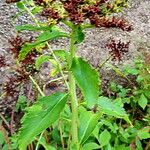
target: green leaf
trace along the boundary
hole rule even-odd
[[[16,26],[16,30],[19,31],[27,30],[32,31],[42,31],[40,30],[46,31],[50,31],[52,28],[52,26],[44,26],[42,27],[34,26],[30,24],[25,24],[27,25],[22,25]]]
[[[136,142],[137,150],[143,150],[142,144],[140,140],[138,139],[136,139]]]
[[[95,128],[98,123],[99,117],[100,119],[100,114],[94,114],[93,112],[87,111],[82,111],[80,114],[80,119],[79,117],[80,122],[79,131],[79,141],[80,143],[84,143],[89,137],[92,133],[92,132]]]
[[[33,48],[39,44],[40,44],[40,42],[28,43],[28,42],[23,45],[19,54],[19,60],[23,60],[27,55],[28,53],[32,51]]]
[[[15,108],[16,111],[20,110],[19,109],[23,111],[25,108],[27,104],[26,105],[27,102],[26,97],[22,95],[21,94],[18,98]]]
[[[43,137],[38,141],[45,149],[46,150],[57,150],[55,149],[57,148],[53,147],[47,143],[44,137]]]
[[[9,148],[8,144],[4,144],[4,147],[3,145],[2,150],[9,150]]]
[[[78,44],[84,41],[85,35],[83,32],[81,27],[78,27],[75,31],[74,35],[75,37],[75,44]]]
[[[56,56],[59,57],[60,57],[60,59],[64,60],[62,61],[68,60],[69,54],[66,50],[55,50],[53,51]]]
[[[126,113],[124,109],[120,104],[121,103],[112,100],[106,97],[101,96],[100,98],[99,96],[98,103],[99,106],[102,110],[104,114],[105,112],[105,114],[113,116],[118,118],[122,118],[126,120],[126,121],[130,123],[129,118],[128,120],[128,115]]]
[[[58,29],[56,30],[57,29],[54,30],[53,28],[52,32],[48,31],[46,31],[40,34],[38,38],[37,39],[38,42],[42,42],[46,41],[51,40],[62,37],[69,37],[69,35],[67,33],[58,31]]]
[[[37,70],[39,70],[42,64],[45,62],[50,61],[48,60],[52,57],[48,55],[42,55],[38,57],[35,62],[35,66]]]
[[[3,133],[4,132],[0,131],[0,145],[1,145],[5,142],[4,138]]]
[[[125,144],[123,144],[121,145],[116,146],[111,150],[131,150],[130,147],[126,147]]]
[[[25,150],[27,145],[34,140],[34,138],[44,130],[50,126],[59,118],[59,116],[65,105],[67,100],[67,94],[63,93],[57,93],[55,94],[41,98],[39,101],[32,106],[28,108],[27,107],[27,112],[24,116],[22,120],[22,127],[19,133],[18,137],[18,141],[19,149],[21,150]]]
[[[148,102],[147,99],[144,94],[141,94],[140,98],[138,99],[138,103],[144,110]]]
[[[96,103],[97,105],[97,102],[99,94],[99,80],[98,73],[85,61],[81,58],[74,58],[72,64],[71,70],[79,87],[81,90],[85,98],[86,102],[88,106],[88,107],[92,108]]]
[[[102,147],[108,144],[111,138],[111,136],[109,132],[105,129],[100,135],[99,140],[100,143]]]
[[[83,147],[82,149],[85,150],[94,150],[97,149],[95,150],[100,149],[100,146],[97,144],[93,142],[89,142],[91,143],[86,143]]]
[[[138,134],[138,135],[141,140],[145,139],[149,139],[150,137],[150,127],[149,126],[147,127],[142,128],[144,129],[139,130],[137,134]]]
[[[68,37],[68,34],[63,32],[58,31],[58,28],[56,31],[56,29],[54,30],[53,28],[52,32],[48,31],[46,31],[40,34],[38,38],[37,38],[35,42],[31,43],[25,43],[22,48],[19,54],[19,60],[23,60],[30,51],[36,46],[44,42],[58,38],[63,37]]]
[[[17,2],[17,4],[16,4],[19,9],[24,10],[25,8],[23,3],[21,2]]]
[[[31,10],[32,12],[32,14],[40,13],[43,9],[43,7],[39,6],[33,6],[35,7]]]

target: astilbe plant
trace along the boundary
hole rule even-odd
[[[119,104],[111,102],[110,100],[101,96],[99,87],[100,80],[96,71],[84,60],[76,55],[77,48],[77,44],[84,42],[84,29],[97,27],[116,28],[126,31],[132,31],[133,27],[124,19],[113,16],[113,14],[121,11],[127,6],[128,2],[127,0],[32,0],[7,0],[6,3],[17,2],[18,9],[24,13],[28,13],[34,22],[34,26],[30,24],[18,26],[16,28],[18,32],[26,30],[39,32],[39,34],[35,40],[24,41],[18,36],[14,39],[10,41],[12,47],[10,50],[14,55],[17,61],[22,69],[16,70],[19,74],[15,79],[10,81],[12,85],[6,85],[5,90],[6,92],[11,90],[10,94],[16,93],[15,87],[27,80],[31,79],[33,83],[41,95],[35,104],[27,108],[24,116],[22,120],[22,126],[18,134],[18,146],[20,150],[25,150],[28,144],[30,144],[35,138],[38,142],[33,142],[32,147],[34,144],[37,150],[40,144],[46,149],[68,149],[73,150],[86,149],[85,144],[100,120],[103,114],[112,115],[118,118],[122,118],[131,124],[129,120],[128,116],[124,110]],[[64,93],[58,92],[47,97],[40,87],[32,77],[35,71],[38,71],[43,63],[49,61],[53,66],[53,75],[57,74],[63,76],[57,78],[52,81],[58,81],[61,79],[66,87]],[[120,60],[123,54],[127,52],[129,43],[125,44],[120,42],[116,44],[115,41],[111,40],[107,47],[111,49],[110,52],[114,58]],[[70,39],[70,50],[52,50],[49,42],[54,39],[60,38],[63,37]],[[67,32],[65,32],[57,25],[61,22],[71,29]],[[55,131],[59,131],[60,135],[60,143],[55,141],[54,137]],[[77,84],[84,98],[78,99],[76,84]],[[48,50],[49,54],[44,54],[42,50],[39,51],[40,47]],[[53,134],[49,140],[46,134],[49,130]],[[29,64],[32,66],[31,70],[27,70]],[[98,145],[98,149],[104,146],[102,142],[101,145]],[[37,16],[45,17],[42,21]],[[52,142],[48,146],[46,142],[51,141],[52,137]],[[40,134],[39,138],[36,137]]]

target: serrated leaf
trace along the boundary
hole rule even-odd
[[[53,28],[52,32],[48,31],[46,31],[40,34],[38,38],[37,39],[38,42],[42,42],[46,41],[51,40],[62,37],[69,37],[69,35],[67,33],[58,31],[58,29],[56,30],[57,29],[54,30]]]
[[[79,87],[80,88],[82,93],[83,93],[85,99],[88,107],[92,108],[96,103],[97,105],[97,102],[99,94],[99,80],[98,73],[85,61],[81,58],[74,58],[72,64],[71,70]]]
[[[136,142],[137,150],[143,150],[142,144],[140,140],[138,139],[136,139]]]
[[[65,32],[61,32],[57,30],[55,30],[53,28],[52,32],[48,31],[46,31],[40,34],[38,38],[37,38],[35,42],[31,43],[25,43],[21,49],[20,53],[19,54],[19,60],[23,60],[30,51],[36,46],[44,42],[58,38],[63,37],[68,37],[68,34],[64,33]]]
[[[78,44],[82,42],[83,40],[84,42],[85,34],[83,32],[81,27],[78,27],[75,31],[74,35],[75,37],[75,44]]]
[[[82,149],[85,150],[94,150],[97,149],[95,150],[100,149],[100,146],[97,144],[93,142],[89,142],[91,143],[86,143],[83,147]]]
[[[85,111],[81,113],[80,116],[79,121],[80,119],[79,134],[79,141],[80,143],[84,143],[89,137],[92,133],[92,132],[95,128],[98,123],[99,117],[100,119],[100,114],[94,114],[93,112],[87,111]]]
[[[141,94],[140,98],[138,99],[138,103],[144,110],[148,102],[147,99],[144,94]]]
[[[50,61],[48,60],[52,57],[48,55],[42,55],[38,57],[35,62],[35,66],[37,70],[39,70],[42,64],[45,62]]]
[[[100,143],[102,147],[108,144],[111,138],[111,136],[109,132],[105,129],[100,135],[99,140]]]
[[[138,136],[141,140],[145,139],[149,139],[150,137],[150,127],[149,126],[147,127],[142,128],[144,129],[139,130],[137,134]]]
[[[46,31],[50,31],[52,28],[52,26],[44,26],[42,27],[34,26],[30,24],[25,24],[27,25],[22,25],[16,26],[16,30],[19,31],[27,30],[30,31],[42,31],[40,30]]]
[[[25,8],[23,3],[21,2],[17,2],[17,4],[16,4],[19,9],[24,10]]]
[[[19,54],[19,60],[23,60],[27,55],[28,53],[32,51],[33,48],[39,44],[40,44],[40,42],[28,43],[28,42],[23,45]]]
[[[124,118],[128,117],[128,116],[125,111],[123,107],[118,103],[116,102],[114,102],[110,99],[106,97],[101,96],[100,98],[99,96],[98,103],[99,107],[102,109],[103,113],[107,114],[108,115],[114,116],[118,118]]]
[[[24,116],[22,120],[22,127],[19,133],[18,137],[18,141],[19,149],[21,150],[25,150],[27,145],[34,140],[35,136],[36,136],[55,122],[59,117],[60,113],[63,109],[66,103],[67,99],[67,94],[63,93],[55,93],[55,94],[41,98],[37,103],[27,109],[27,113]]]

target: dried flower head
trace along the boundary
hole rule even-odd
[[[106,46],[109,50],[109,53],[112,55],[113,59],[113,60],[117,60],[120,61],[122,59],[123,55],[127,53],[129,50],[129,46],[130,42],[124,43],[125,42],[121,42],[121,40],[117,41],[115,41],[112,37],[106,45]]]
[[[129,25],[129,24],[126,20],[114,17],[110,18],[103,17],[99,17],[99,15],[95,14],[97,15],[90,16],[90,19],[89,17],[91,24],[97,25],[95,26],[99,27],[112,28],[119,28],[123,30],[124,31],[132,31],[133,29],[132,25]]]
[[[28,73],[33,75],[33,74],[37,73],[37,71],[35,65],[36,58],[38,57],[40,53],[35,50],[32,51],[27,55],[25,59],[24,59],[20,62],[22,66],[26,71],[27,73],[28,71]]]
[[[6,3],[10,4],[11,3],[15,3],[20,1],[22,0],[6,0]]]
[[[25,83],[29,80],[29,74],[22,68],[18,68],[14,71],[16,72],[12,75],[7,77],[8,81],[6,82],[5,83],[3,87],[3,91],[5,92],[5,96],[4,99],[6,102],[6,104],[10,102],[11,104],[15,104],[18,99],[20,91],[21,85]],[[10,100],[11,98],[11,102]]]
[[[23,39],[21,37],[17,36],[18,37],[11,38],[9,41],[9,42],[11,45],[13,47],[8,49],[13,53],[15,58],[18,58],[19,53],[21,49],[21,47],[24,43]]]
[[[62,18],[60,17],[58,12],[52,8],[47,8],[42,11],[42,16],[44,16],[48,18],[52,18],[58,20]]]
[[[0,56],[0,68],[3,67],[7,66],[6,65],[6,61],[4,56]]]
[[[46,4],[45,0],[33,0],[36,5],[43,6],[44,6],[45,8]]]

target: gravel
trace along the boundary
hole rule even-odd
[[[150,8],[149,10],[150,2],[149,0],[130,0],[130,7],[124,11],[124,13],[117,14],[118,16],[122,16],[126,19],[133,25],[134,29],[132,32],[123,32],[122,30],[118,29],[89,29],[85,31],[86,35],[84,43],[80,44],[78,47],[78,54],[85,58],[89,61],[96,67],[108,57],[108,52],[106,48],[105,49],[105,44],[108,40],[111,37],[115,37],[114,38],[119,40],[120,39],[124,41],[131,41],[129,53],[118,65],[127,64],[132,62],[134,58],[139,52],[141,48],[150,51]],[[11,55],[8,54],[7,50],[9,46],[8,39],[10,39],[13,35],[14,37],[16,33],[14,29],[14,24],[16,24],[12,21],[17,11],[16,7],[13,5],[9,5],[5,3],[5,0],[1,0],[0,3],[0,55],[4,55],[5,56],[9,63],[11,63],[12,59],[11,60]],[[68,43],[66,40],[62,39],[63,40],[56,40],[52,42],[52,46],[54,49],[61,48],[59,47],[64,48],[68,47]],[[31,20],[26,16],[21,16],[17,22],[17,24],[22,24],[26,23]],[[6,71],[2,68],[0,71],[0,83],[1,85],[4,81],[2,77],[6,75]]]

